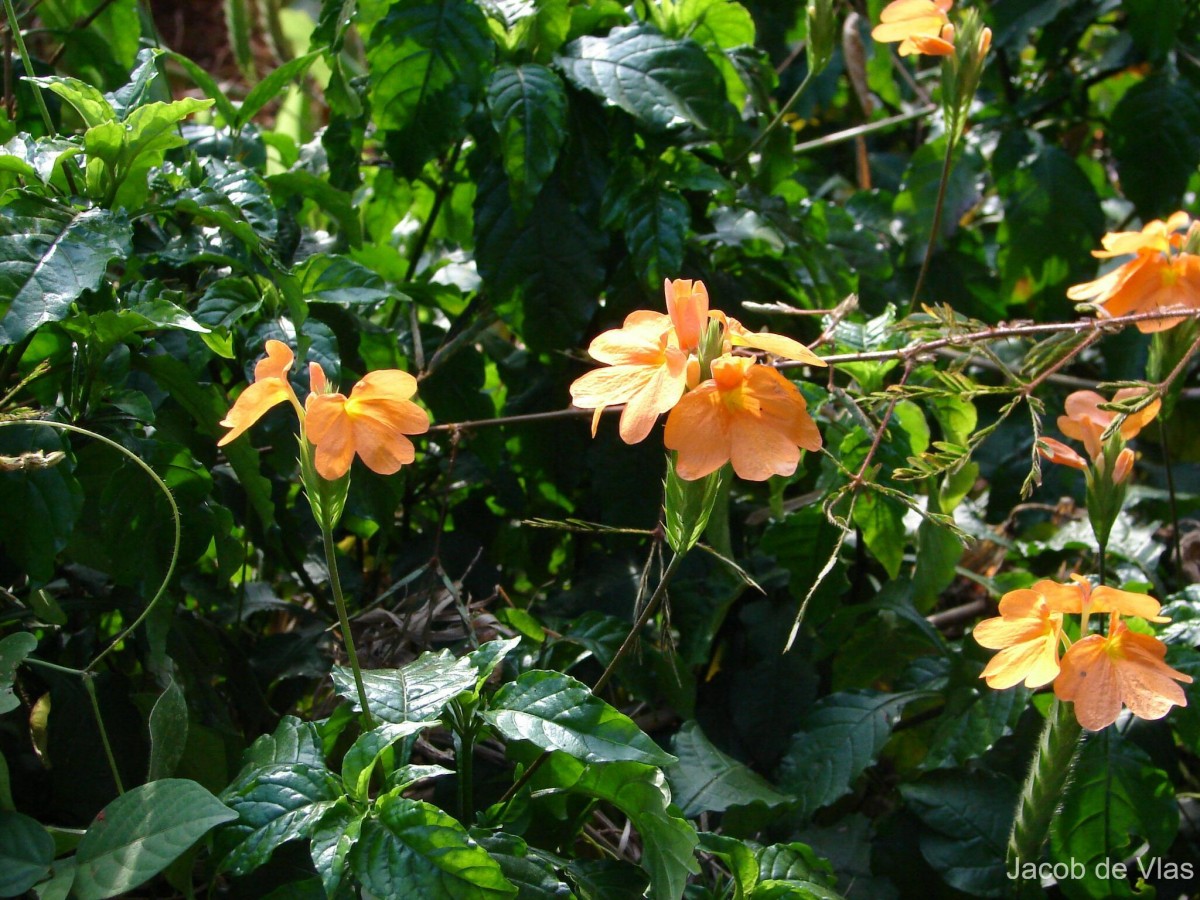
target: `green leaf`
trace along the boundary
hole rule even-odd
[[[904,523],[905,509],[896,501],[876,491],[866,490],[858,496],[853,512],[853,521],[861,529],[864,542],[875,558],[881,563],[891,579],[898,578],[907,538]]]
[[[0,547],[15,563],[23,568],[37,588],[53,579],[58,552],[67,546],[83,507],[83,491],[71,470],[71,463],[65,460],[54,466],[0,472],[0,508],[23,511],[21,517],[0,515]],[[0,432],[0,455],[17,456],[25,452],[44,450],[51,452],[67,450],[68,444],[58,436],[46,436],[47,429],[18,433],[18,428],[10,427]]]
[[[904,241],[900,244],[905,253],[905,264],[919,264],[931,233],[944,160],[946,140],[943,136],[935,141],[922,144],[912,155],[904,173],[900,191],[895,198],[892,211],[904,222]],[[983,162],[977,149],[960,144],[948,179],[938,242],[948,240],[957,231],[962,215],[979,201]]]
[[[315,768],[324,766],[324,755],[321,737],[316,725],[311,722],[304,722],[292,716],[285,716],[279,723],[272,734],[259,736],[245,753],[241,775],[247,775],[255,770],[291,763],[296,763]]]
[[[188,727],[188,708],[182,689],[173,678],[168,680],[167,686],[155,703],[149,718],[149,729],[151,741],[149,768],[147,780],[152,782],[172,775],[182,756],[187,743]]]
[[[518,888],[518,900],[564,900],[573,896],[568,885],[559,878],[553,864],[516,835],[502,833],[491,833],[480,831],[471,834],[499,864],[505,877]]]
[[[529,217],[522,223],[512,207],[506,180],[497,167],[488,169],[479,177],[475,211],[476,262],[497,310],[520,333],[531,350],[540,352],[578,344],[595,310],[603,279],[601,257],[608,240],[572,207],[558,179],[551,179],[539,194]]]
[[[239,777],[220,796],[237,815],[238,821],[222,829],[217,836],[217,855],[221,859],[220,868],[236,876],[247,874],[266,862],[277,847],[290,840],[309,836],[318,823],[342,794],[342,784],[337,776],[324,767],[295,762],[286,762],[252,770]]]
[[[928,743],[929,750],[923,765],[928,768],[959,765],[963,766],[980,757],[1002,737],[1015,728],[1018,720],[1029,704],[1030,692],[1021,685],[1007,690],[993,690],[979,683],[971,684],[950,695],[947,701],[947,711],[940,719]]]
[[[77,868],[73,891],[80,900],[100,900],[131,890],[160,872],[215,826],[236,818],[236,814],[197,783],[181,779],[165,779],[133,788],[110,803],[103,812],[103,817],[93,822],[80,842],[75,856]]]
[[[39,822],[25,815],[10,811],[0,811],[0,897],[17,897],[22,895],[47,874],[53,861],[55,848],[53,838]]]
[[[1179,809],[1170,777],[1144,751],[1111,727],[1088,737],[1079,755],[1061,810],[1055,817],[1051,833],[1050,858],[1056,862],[1080,861],[1083,869],[1081,877],[1059,881],[1064,894],[1073,900],[1095,897],[1134,897],[1126,877],[1116,877],[1111,865],[1106,868],[1102,862],[1124,860],[1138,854],[1144,842],[1149,846],[1139,861],[1145,867],[1156,857],[1162,857],[1172,845],[1179,828]],[[1127,866],[1126,874],[1138,875],[1138,863]]]
[[[354,808],[344,799],[339,801],[320,821],[311,834],[310,854],[327,896],[336,897],[345,874],[349,852],[358,838],[365,815]]]
[[[60,76],[48,76],[37,78],[26,78],[27,81],[49,90],[61,97],[74,107],[84,122],[85,126],[89,127],[117,120],[117,114],[110,103],[97,88],[76,78]]]
[[[691,222],[689,205],[678,191],[653,185],[647,185],[633,192],[630,198],[624,229],[625,237],[637,271],[645,285],[653,292],[665,279],[677,276],[682,269],[685,241]]]
[[[270,176],[267,180],[273,195],[280,200],[295,196],[312,200],[337,223],[346,242],[352,247],[361,246],[363,237],[361,221],[352,195],[336,188],[326,179],[305,171],[292,171]]]
[[[515,896],[518,890],[505,877],[498,862],[470,838],[464,828],[453,818],[430,804],[402,797],[395,792],[379,798],[375,806],[375,815],[363,821],[360,837],[348,854],[351,867],[365,888],[377,897],[420,897],[424,900],[493,900]]]
[[[33,138],[26,134],[22,133],[14,136],[0,148],[0,172],[15,172],[27,178],[36,178],[45,184],[49,183],[60,160],[81,153],[81,148],[77,141],[59,138]]]
[[[343,759],[341,774],[346,791],[351,798],[361,801],[367,801],[370,781],[375,767],[383,753],[396,742],[428,727],[427,723],[409,721],[396,724],[384,724],[360,736],[346,753]]]
[[[447,649],[437,653],[426,652],[401,669],[377,669],[363,672],[362,676],[372,716],[382,721],[397,724],[407,722],[426,722],[437,718],[448,702],[458,694],[476,687],[477,671],[468,658],[455,658]],[[334,666],[331,672],[335,691],[359,709],[357,691],[352,671],[347,667]]]
[[[16,343],[45,322],[58,321],[66,317],[72,304],[82,293],[99,287],[111,260],[129,256],[132,232],[125,215],[101,209],[77,210],[27,195],[0,209],[0,233],[4,248],[0,253],[0,346]]]
[[[1008,896],[1011,883],[1005,875],[1005,853],[1018,791],[1018,785],[1006,778],[984,770],[957,769],[936,771],[913,783],[900,785],[900,790],[907,804],[930,830],[922,832],[919,839],[922,855],[947,883],[971,896],[984,897]]]
[[[645,896],[649,887],[646,874],[632,865],[614,860],[575,859],[567,863],[566,872],[581,900],[625,900],[629,898]]]
[[[663,517],[664,531],[667,543],[676,554],[686,553],[698,542],[705,532],[722,485],[722,481],[728,478],[726,466],[703,478],[690,481],[680,478],[675,471],[675,454],[669,454],[668,458]]]
[[[672,814],[669,809],[670,797],[663,774],[660,770],[629,762],[589,765],[569,791],[596,797],[613,804],[630,819],[642,840],[642,868],[651,876],[650,896],[664,900],[676,900],[681,897],[689,874],[698,874],[700,869],[693,853],[699,841],[696,832],[686,820]]]
[[[722,76],[699,45],[689,40],[671,40],[644,23],[612,29],[605,37],[585,36],[567,45],[557,63],[573,84],[624,110],[650,129],[665,131],[687,124],[721,135],[731,128],[737,112],[726,99]]]
[[[308,69],[321,55],[320,51],[314,51],[287,61],[273,70],[247,93],[232,124],[235,129],[242,129],[266,105],[279,97],[292,82],[300,79]]]
[[[473,666],[477,669],[478,675],[476,686],[476,694],[496,669],[510,653],[520,645],[522,637],[518,636],[510,639],[495,639],[487,642],[474,651],[468,654],[467,658]]]
[[[106,96],[118,118],[123,119],[133,110],[150,102],[151,93],[159,74],[160,63],[158,59],[164,51],[158,48],[146,47],[137,53],[136,64],[129,77],[128,82]]]
[[[1165,216],[1182,206],[1182,194],[1200,162],[1200,104],[1194,96],[1194,89],[1170,74],[1162,73],[1147,78],[1129,89],[1113,111],[1109,134],[1120,177],[1121,190],[1134,204],[1143,219]]]
[[[487,105],[492,124],[500,138],[504,168],[507,177],[512,205],[520,221],[530,213],[534,200],[553,170],[566,135],[567,95],[559,76],[549,68],[534,64],[500,66],[491,76],[487,86]]]
[[[183,55],[171,50],[163,50],[166,57],[182,68],[196,85],[214,102],[219,113],[227,124],[236,121],[238,115],[237,110],[212,77],[205,69]]]
[[[762,777],[742,763],[723,753],[710,742],[696,722],[686,722],[673,739],[672,750],[679,760],[665,770],[676,802],[686,818],[693,818],[703,812],[723,812],[732,807],[760,803],[772,808],[791,802],[792,798],[776,790]]]
[[[492,697],[491,708],[483,716],[507,740],[527,740],[544,750],[559,750],[586,762],[634,761],[649,765],[669,765],[675,758],[664,752],[627,717],[594,695],[586,685],[568,676],[549,671],[528,671],[504,686]]]
[[[207,109],[213,105],[213,101],[208,99],[186,98],[180,101],[151,103],[133,110],[121,124],[121,141],[115,145],[107,140],[106,125],[99,125],[85,132],[85,151],[127,174],[139,157],[145,157],[152,165],[166,149],[185,145],[186,141],[179,133],[178,125],[186,118],[196,112]]]
[[[931,610],[943,590],[951,584],[956,576],[956,567],[964,552],[964,546],[952,532],[924,518],[918,527],[916,563],[913,574],[913,601],[919,609],[926,612]]]
[[[37,638],[29,632],[17,632],[0,640],[0,715],[11,711],[21,705],[13,690],[17,667],[37,648]]]
[[[779,785],[799,798],[803,814],[808,816],[846,794],[860,774],[874,762],[886,742],[905,705],[923,694],[918,693],[886,694],[873,691],[834,693],[820,699],[804,717],[801,730],[796,733],[779,769]]]

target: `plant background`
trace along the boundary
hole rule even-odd
[[[635,308],[661,308],[663,278],[702,278],[718,308],[842,355],[896,350],[895,358],[848,361],[801,383],[829,452],[766,484],[732,483],[705,539],[762,587],[756,589],[715,555],[693,552],[670,589],[670,613],[605,695],[681,760],[666,772],[677,804],[705,832],[774,845],[809,844],[848,897],[1001,896],[1007,827],[1047,698],[984,689],[977,676],[988,655],[962,635],[1004,591],[1095,565],[1079,476],[1050,466],[1024,496],[1038,414],[1049,434],[1067,391],[1148,375],[1149,339],[1132,329],[1105,335],[1053,371],[1080,336],[1006,337],[904,357],[906,345],[1009,321],[1070,322],[1079,318],[1064,289],[1094,277],[1100,235],[1196,205],[1200,151],[1200,8],[1183,0],[1007,0],[974,4],[994,32],[994,45],[953,170],[919,314],[906,313],[931,228],[943,156],[936,61],[902,60],[868,37],[882,2],[839,6],[840,46],[782,123],[749,149],[806,75],[804,5],[795,2],[492,0],[227,0],[223,5],[45,0],[20,14],[37,75],[78,79],[43,82],[50,134],[18,53],[7,53],[0,173],[0,415],[29,410],[104,434],[147,461],[171,487],[182,514],[181,552],[165,603],[104,664],[94,682],[124,782],[143,782],[155,740],[149,713],[171,684],[187,698],[174,775],[219,793],[235,779],[244,750],[288,714],[319,721],[335,709],[327,672],[341,653],[317,529],[297,485],[292,420],[283,412],[220,452],[218,424],[270,337],[285,339],[345,386],[377,367],[411,370],[435,423],[414,464],[388,479],[356,467],[338,546],[366,667],[388,668],[494,636],[522,638],[504,678],[534,667],[593,681],[626,633],[660,513],[665,459],[657,437],[627,448],[606,416],[595,439],[569,406],[568,384],[591,366],[582,347]],[[35,633],[41,659],[81,667],[146,606],[171,562],[170,510],[152,484],[111,447],[44,429],[3,427],[0,454],[64,450],[60,465],[0,473],[0,634]],[[1194,704],[1159,722],[1128,721],[1088,741],[1049,847],[1050,860],[1145,858],[1200,867],[1194,804],[1200,722]],[[1186,376],[1163,429],[1142,435],[1136,484],[1112,540],[1116,580],[1171,602],[1171,664],[1198,673],[1197,393]],[[70,676],[24,666],[0,731],[13,809],[44,824],[83,829],[115,793],[82,687]],[[220,882],[230,895],[256,896],[313,879],[293,843],[251,876]],[[475,774],[480,809],[505,792],[512,760],[496,740],[481,744]],[[846,540],[821,507],[867,461],[872,485],[858,491]],[[622,815],[607,808],[588,832],[636,877],[637,845],[621,843]],[[735,895],[714,837],[688,896]],[[555,841],[565,809],[526,822],[528,843],[585,859],[596,851]],[[87,116],[88,87],[111,95],[127,134],[109,151],[103,123]],[[1087,878],[1054,888],[1069,897],[1132,896],[1131,886]],[[912,512],[913,499],[953,520],[969,541]],[[799,607],[817,582],[794,648],[782,652]],[[1163,866],[1156,883],[1166,897],[1191,888]],[[434,732],[425,753],[444,762],[450,742]],[[1168,457],[1178,498],[1174,518],[1166,495]],[[448,806],[448,783],[427,794]]]

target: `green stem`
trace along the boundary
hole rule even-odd
[[[85,689],[88,695],[99,732],[102,744],[118,794],[124,794],[124,790],[114,755],[103,720],[91,673],[85,673],[82,678]]]
[[[462,708],[459,704],[454,704],[452,716],[454,744],[458,767],[457,782],[457,792],[459,819],[465,823],[472,820],[474,811],[473,780],[473,761],[476,733],[476,729],[472,723],[474,716],[473,711]]]
[[[908,305],[907,314],[911,314],[916,308],[919,297],[926,278],[940,229],[949,177],[957,141],[948,136],[946,149],[934,211],[934,215],[930,233],[918,278]]]
[[[1036,864],[1040,859],[1053,817],[1064,794],[1079,746],[1082,730],[1070,704],[1055,699],[1050,707],[1030,770],[1020,795],[1007,848],[1007,871],[1016,873],[1018,890],[1036,886],[1036,882],[1029,882],[1020,874],[1031,864]]]
[[[649,622],[665,598],[668,586],[686,555],[685,552],[673,555],[662,575],[660,582],[620,647],[600,677],[592,688],[592,694],[598,696],[611,679],[620,663],[636,643],[644,626]],[[511,802],[550,756],[550,751],[543,751],[506,792],[499,802],[504,805],[500,818],[503,819]]]
[[[321,524],[324,548],[331,587],[343,637],[355,681],[361,709],[364,730],[370,730],[375,726],[370,712],[367,696],[356,649],[353,638],[337,567],[336,552],[331,527],[323,522]]]
[[[1182,584],[1184,579],[1176,493],[1172,462],[1169,450],[1167,432],[1164,419],[1159,417],[1158,423],[1159,437],[1163,455],[1165,474],[1168,492],[1169,509],[1172,523],[1172,540],[1176,569],[1176,584]]]
[[[801,83],[765,129],[757,136],[747,149],[734,158],[733,164],[740,162],[751,154],[763,144],[772,132],[776,130],[788,113],[792,110],[811,82],[814,74],[810,68]]]
[[[1097,550],[1098,560],[1098,569],[1099,585],[1103,587],[1106,583],[1107,570],[1106,569],[1106,560],[1107,540],[1101,541],[1098,540]]]

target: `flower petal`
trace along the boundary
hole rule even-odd
[[[272,339],[266,341],[265,346],[266,356],[255,365],[255,382],[268,378],[277,378],[286,381],[286,374],[289,370],[294,360],[294,354],[288,345],[280,341]]]
[[[266,377],[257,380],[242,391],[224,419],[219,422],[221,426],[233,429],[218,441],[218,446],[223,446],[236,439],[272,407],[291,398],[293,394],[291,387],[283,379],[276,377]]]
[[[355,451],[353,427],[346,410],[347,398],[339,393],[311,396],[309,399],[305,427],[307,439],[315,446],[314,466],[321,477],[330,480],[337,480],[349,471]]]
[[[1084,728],[1097,731],[1113,723],[1120,713],[1121,705],[1120,687],[1115,668],[1106,649],[1106,640],[1102,635],[1092,634],[1073,644],[1066,652],[1061,661],[1061,671],[1054,683],[1055,694],[1060,700],[1074,702],[1076,719]]]
[[[694,480],[712,473],[729,461],[731,452],[730,425],[727,416],[722,415],[723,410],[719,392],[711,380],[684,395],[668,416],[664,433],[664,444],[668,449],[677,451],[676,473],[685,480]]]
[[[698,348],[708,323],[709,295],[703,282],[686,279],[679,279],[672,281],[667,278],[664,282],[667,309],[677,337],[679,347],[686,351],[693,351]]]

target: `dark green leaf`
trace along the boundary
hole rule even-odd
[[[648,289],[654,291],[665,279],[677,277],[682,267],[685,241],[690,225],[690,210],[683,196],[675,190],[649,185],[635,191],[630,198],[624,229],[626,240],[638,272]]]
[[[500,137],[504,169],[507,175],[512,205],[521,221],[528,214],[537,195],[553,170],[566,135],[567,95],[559,76],[549,68],[534,64],[500,66],[491,76],[487,86],[487,104],[492,123]]]
[[[300,79],[321,54],[317,50],[304,55],[291,59],[274,69],[247,93],[238,111],[236,120],[230,124],[239,129],[251,120],[267,104],[278,98],[292,82]]]
[[[362,672],[371,714],[381,721],[396,724],[408,722],[423,722],[436,719],[449,701],[458,694],[476,687],[477,671],[468,658],[455,658],[447,649],[437,653],[427,652],[401,669],[378,669]],[[358,695],[352,671],[347,667],[334,666],[331,673],[336,692],[351,702],[358,709]]]
[[[985,770],[941,770],[900,788],[905,800],[930,831],[923,831],[920,836],[921,851],[927,861],[949,884],[971,896],[988,897],[1008,895],[1012,886],[1005,873],[1005,852],[1018,792],[1017,784]]]
[[[509,639],[496,639],[489,641],[470,653],[466,656],[471,663],[478,671],[477,690],[489,679],[508,654],[517,648],[521,642],[520,636]]]
[[[874,762],[886,742],[905,705],[922,694],[889,694],[863,691],[834,693],[819,700],[805,717],[802,729],[795,735],[779,769],[779,785],[800,799],[803,813],[808,816],[847,793],[858,776]]]
[[[904,524],[905,509],[899,502],[876,491],[866,490],[858,496],[853,512],[853,521],[861,529],[864,542],[873,555],[883,566],[891,579],[898,577],[907,540]]]
[[[0,810],[0,897],[20,897],[48,873],[54,858],[55,847],[53,837],[34,819],[20,813]]]
[[[931,233],[944,160],[946,141],[944,137],[936,141],[922,144],[912,155],[904,175],[900,191],[895,198],[892,211],[904,222],[904,248],[906,264],[919,263]],[[963,215],[980,200],[979,182],[982,176],[983,162],[977,149],[969,145],[955,150],[956,158],[951,168],[945,196],[940,232],[936,237],[939,243],[950,238],[958,228]]]
[[[50,581],[54,574],[57,554],[68,545],[83,506],[83,491],[71,470],[71,463],[65,460],[55,466],[0,471],[0,508],[23,511],[21,516],[0,516],[0,545],[13,561],[24,569],[37,588]],[[37,451],[61,452],[68,446],[56,436],[42,437],[48,429],[18,434],[18,428],[10,427],[0,432],[0,455],[14,456]]]
[[[188,725],[188,709],[182,688],[171,678],[166,688],[156,701],[149,718],[151,746],[148,781],[156,781],[173,775],[187,743]]]
[[[215,826],[236,818],[236,814],[197,783],[181,779],[164,779],[131,789],[106,806],[103,816],[92,823],[78,846],[75,859],[77,867],[73,891],[80,900],[100,900],[129,891],[160,872]]]
[[[285,716],[279,723],[272,734],[259,736],[246,752],[243,761],[242,775],[249,774],[254,770],[292,763],[297,763],[316,768],[325,765],[321,737],[315,724],[302,721],[292,716]]]
[[[672,750],[679,760],[666,770],[675,802],[689,819],[703,812],[723,812],[732,807],[760,803],[773,808],[789,802],[793,799],[774,789],[766,780],[743,764],[717,749],[707,738],[696,722],[686,722],[673,739]]]
[[[138,52],[136,65],[129,77],[129,81],[106,96],[118,118],[125,119],[132,110],[151,102],[150,97],[159,73],[160,63],[157,59],[165,52],[161,49],[147,47]]]
[[[565,900],[573,896],[569,886],[560,879],[551,863],[519,837],[510,834],[482,832],[472,834],[500,865],[505,877],[518,888],[517,900]]]
[[[484,717],[501,735],[510,740],[527,740],[544,750],[560,750],[586,762],[634,761],[650,765],[669,765],[675,758],[664,752],[627,717],[594,695],[586,685],[568,676],[549,671],[528,671],[496,692]]]
[[[368,790],[374,769],[382,754],[396,742],[428,727],[425,723],[408,721],[397,724],[384,724],[360,736],[346,753],[343,759],[341,773],[346,792],[351,798],[361,801],[368,800]]]
[[[0,715],[11,711],[19,706],[20,702],[13,689],[17,667],[37,648],[37,638],[29,632],[18,632],[0,639]]]
[[[1029,690],[1020,685],[1008,690],[992,690],[979,682],[979,686],[972,685],[963,690],[971,699],[964,709],[954,696],[954,706],[948,706],[947,714],[942,717],[929,741],[929,752],[924,762],[927,767],[966,765],[971,761],[980,757],[998,740],[1013,729],[1028,705]]]
[[[349,851],[358,838],[364,817],[362,812],[343,799],[339,801],[320,821],[312,833],[310,851],[314,866],[320,875],[326,896],[336,897],[345,874]]]
[[[566,872],[581,900],[625,900],[629,898],[645,896],[648,889],[648,881],[644,872],[630,864],[611,860],[576,859],[568,863]]]
[[[375,815],[363,821],[360,835],[349,854],[351,867],[366,889],[378,897],[420,897],[424,900],[493,900],[515,896],[518,890],[505,878],[500,865],[469,837],[461,824],[434,806],[391,793],[376,800]]]
[[[1167,74],[1156,74],[1135,85],[1127,91],[1113,112],[1110,128],[1110,136],[1123,193],[1133,202],[1144,219],[1167,215],[1180,207],[1184,190],[1200,163],[1200,104],[1187,84]]]
[[[585,36],[567,45],[558,60],[559,66],[575,85],[628,112],[648,127],[662,132],[687,123],[719,135],[728,130],[736,117],[736,109],[726,100],[722,76],[699,45],[689,40],[671,40],[644,23],[612,29],[605,37]]]
[[[1140,748],[1111,727],[1088,737],[1079,755],[1061,811],[1055,817],[1051,832],[1050,857],[1056,862],[1080,861],[1083,875],[1059,882],[1064,894],[1073,900],[1095,897],[1134,897],[1129,881],[1099,863],[1126,860],[1138,853],[1144,841],[1149,844],[1142,864],[1167,853],[1179,829],[1179,811],[1170,777]],[[1126,874],[1138,875],[1137,864],[1127,867]]]
[[[131,229],[124,215],[100,209],[80,210],[64,207],[30,196],[24,196],[0,210],[0,232],[4,249],[0,253],[0,346],[18,342],[44,322],[59,321],[66,316],[72,303],[85,291],[98,289],[111,259],[127,256],[130,251]]]

